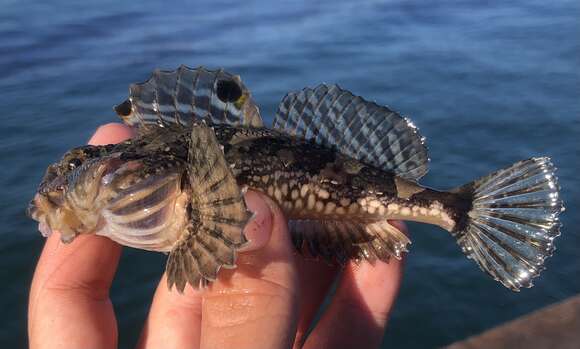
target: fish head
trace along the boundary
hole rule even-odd
[[[34,197],[30,202],[26,212],[29,217],[39,222],[39,229],[43,236],[47,237],[54,231],[60,232],[62,241],[66,243],[70,242],[79,234],[93,231],[98,224],[98,217],[88,211],[94,208],[101,190],[103,177],[119,168],[121,161],[118,156],[97,156],[94,147],[86,146],[73,149],[64,154],[60,161],[49,165]]]
[[[29,217],[39,221],[44,214],[54,206],[61,206],[63,203],[66,189],[70,174],[83,164],[87,159],[86,152],[81,148],[74,148],[63,155],[61,160],[48,166],[37,190],[35,197],[31,201],[27,210],[27,214]]]

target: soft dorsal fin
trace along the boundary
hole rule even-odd
[[[213,71],[200,67],[193,69],[182,65],[178,69],[171,71],[156,70],[146,82],[131,84],[129,98],[113,108],[128,126],[136,126],[140,132],[148,131],[152,128],[171,126],[189,126],[196,121],[205,120],[209,123],[218,124],[227,124],[235,126],[253,126],[258,127],[263,125],[258,108],[253,100],[249,91],[242,82],[239,76],[230,74],[222,69]]]
[[[312,140],[321,145],[337,147],[342,153],[360,161],[384,170],[393,172],[402,177],[416,181],[428,172],[428,155],[426,146],[416,127],[406,118],[384,106],[380,106],[375,103],[367,101],[336,85],[327,85],[323,84],[313,89],[309,88],[287,94],[280,104],[274,120],[274,128],[296,137]]]

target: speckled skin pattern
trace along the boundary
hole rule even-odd
[[[99,227],[95,218],[101,207],[99,198],[87,200],[101,181],[91,180],[87,167],[82,171],[70,171],[69,166],[75,167],[78,159],[81,167],[99,165],[116,167],[116,162],[140,164],[129,177],[119,176],[119,180],[131,187],[133,181],[146,181],[148,177],[163,178],[168,175],[180,179],[180,190],[184,195],[178,194],[166,202],[178,208],[168,220],[175,223],[164,234],[160,229],[157,236],[166,240],[161,247],[147,248],[140,242],[125,245],[166,252],[172,250],[167,272],[175,273],[170,280],[182,291],[186,281],[193,285],[204,284],[215,279],[220,267],[233,265],[236,250],[245,242],[241,231],[247,219],[243,203],[229,213],[239,218],[232,220],[222,215],[228,212],[221,207],[241,198],[241,192],[250,189],[263,192],[280,205],[288,219],[292,240],[298,250],[334,262],[343,263],[349,260],[400,258],[411,241],[387,221],[393,219],[411,220],[440,226],[457,238],[464,252],[469,256],[475,255],[480,266],[511,289],[518,290],[521,286],[531,287],[531,279],[539,274],[540,269],[533,268],[523,272],[510,266],[499,270],[504,264],[490,264],[489,259],[498,260],[502,255],[480,244],[469,232],[475,229],[469,219],[480,219],[483,211],[472,203],[478,200],[489,200],[479,193],[487,184],[494,192],[511,183],[523,187],[513,193],[501,194],[482,206],[491,211],[504,208],[494,201],[509,199],[521,192],[549,190],[547,198],[542,194],[540,203],[557,212],[553,215],[539,217],[548,222],[546,247],[537,248],[540,263],[552,249],[551,239],[559,233],[557,214],[563,209],[557,195],[558,187],[553,175],[553,169],[547,158],[536,158],[520,162],[451,191],[442,192],[420,186],[416,183],[345,156],[335,149],[323,147],[312,142],[262,127],[240,127],[221,125],[205,126],[193,125],[193,127],[161,127],[152,133],[143,133],[136,138],[117,145],[79,147],[68,152],[60,163],[49,166],[40,191],[30,215],[36,219],[34,210],[55,216],[46,221],[51,228],[60,231],[64,242],[71,241],[76,234]],[[206,130],[204,134],[211,134],[213,145],[205,150],[214,159],[207,176],[214,172],[230,175],[229,185],[217,177],[215,185],[197,181],[205,190],[196,194],[190,177],[200,166],[189,163],[192,150],[203,144],[196,141],[196,126]],[[199,198],[215,191],[219,185],[218,201],[213,201],[212,212],[222,216],[209,215],[207,220],[236,226],[225,230],[238,234],[235,242],[221,235],[212,237],[211,229],[202,234],[191,229],[180,229],[190,223],[207,224],[199,214]],[[78,207],[89,201],[96,205],[82,213],[51,208],[62,200],[53,186],[68,186],[67,200]],[[171,257],[182,257],[199,264],[199,271],[178,267],[185,264]],[[534,229],[535,224],[501,212],[501,219],[512,219],[515,224],[525,224],[528,229]],[[504,231],[517,236],[518,231],[500,227]],[[511,212],[515,204],[507,203],[506,209]],[[491,251],[489,258],[480,251]],[[207,153],[197,151],[199,159]],[[500,181],[507,178],[506,184]]]
[[[380,218],[415,220],[439,225],[450,231],[456,227],[458,216],[469,209],[470,199],[422,187],[417,184],[344,156],[335,150],[324,148],[312,142],[294,138],[277,131],[265,128],[240,128],[224,125],[214,125],[214,131],[239,185],[266,193],[280,205],[289,219],[317,219],[330,218],[341,219],[352,217],[366,221],[374,221]],[[144,174],[158,172],[165,168],[185,165],[190,141],[190,128],[169,127],[116,145],[98,146],[87,146],[76,148],[87,158],[98,157],[108,153],[121,153],[121,159],[125,161],[140,159],[152,164],[143,168]]]

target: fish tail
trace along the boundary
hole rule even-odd
[[[458,223],[452,234],[467,257],[474,260],[482,270],[511,290],[518,291],[522,287],[533,287],[532,279],[538,276],[544,268],[544,261],[551,256],[555,249],[553,241],[560,233],[559,214],[565,209],[560,198],[558,181],[555,175],[555,168],[548,157],[539,157],[518,162],[509,167],[499,170],[456,189],[451,191],[461,196],[472,198],[472,204],[460,215]]]

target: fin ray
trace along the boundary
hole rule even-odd
[[[234,126],[263,126],[259,110],[250,93],[239,77],[231,74],[221,69],[213,71],[200,67],[193,69],[182,65],[178,69],[171,71],[156,70],[148,80],[142,83],[137,83],[130,86],[129,99],[113,108],[128,126],[137,126],[139,132],[143,133],[155,128],[175,126],[180,127],[192,125],[196,121],[204,120],[216,124],[226,124]]]
[[[560,233],[561,224],[558,217],[564,208],[559,192],[559,187],[555,174],[555,168],[548,158],[534,158],[516,163],[510,167],[500,170],[466,185],[453,192],[470,195],[474,198],[472,207],[466,215],[466,222],[463,228],[458,231],[452,232],[464,253],[478,264],[480,268],[508,288],[518,292],[521,287],[532,287],[532,282],[544,268],[545,260],[550,257],[555,249],[553,241]]]
[[[189,186],[192,192],[190,225],[171,252],[167,265],[168,275],[168,285],[170,289],[174,284],[179,292],[183,292],[184,286],[188,283],[195,288],[202,286],[215,279],[220,268],[231,268],[235,266],[236,256],[236,251],[247,241],[243,233],[243,229],[251,217],[246,207],[241,190],[225,160],[223,153],[212,129],[206,125],[200,124],[193,127],[192,132],[188,163]],[[185,270],[183,264],[188,263],[186,259],[192,259],[197,265],[196,270]],[[221,202],[227,204],[217,204]]]
[[[428,169],[428,156],[424,141],[413,124],[405,118],[386,107],[367,101],[336,85],[328,85],[322,84],[313,89],[307,87],[301,91],[288,93],[279,105],[274,122],[273,127],[295,137],[303,138],[324,146],[335,146],[343,153],[357,160],[415,181],[425,175]]]
[[[402,253],[407,251],[407,246],[410,242],[406,235],[387,221],[367,222],[362,222],[347,220],[290,220],[289,227],[294,245],[298,251],[305,252],[314,257],[321,256],[325,261],[344,264],[351,259],[358,259],[373,260],[378,259],[386,261],[392,256],[398,259],[402,258]]]

